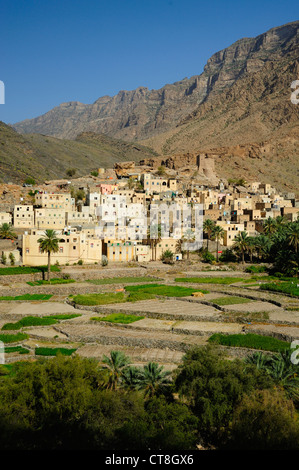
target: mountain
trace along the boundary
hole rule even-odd
[[[156,153],[137,143],[124,142],[104,135],[96,135],[92,133],[82,133],[74,140],[59,139],[39,134],[32,134],[22,135],[18,133],[9,126],[0,121],[0,182],[22,182],[29,176],[39,181],[66,177],[66,171],[71,168],[76,168],[76,176],[83,176],[100,167],[107,168],[112,167],[115,162],[130,160],[137,161],[143,158],[154,157]]]
[[[144,139],[172,129],[186,117],[194,112],[200,104],[228,89],[243,77],[260,72],[270,62],[281,62],[289,52],[295,48],[298,53],[298,34],[299,20],[270,30],[254,38],[241,39],[229,47],[213,55],[208,61],[202,74],[166,85],[159,90],[150,90],[144,87],[140,87],[132,91],[121,91],[113,97],[105,96],[100,98],[92,104],[85,104],[77,102],[62,103],[45,114],[34,119],[26,120],[15,124],[14,128],[21,133],[40,133],[61,138],[74,139],[80,132],[91,131],[130,141]]]

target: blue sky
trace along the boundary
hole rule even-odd
[[[156,89],[184,78],[201,73],[207,60],[213,53],[226,47],[242,37],[253,37],[275,27],[298,19],[296,1],[261,1],[205,0],[7,0],[0,0],[0,78],[5,84],[5,104],[0,106],[0,120],[11,123],[40,115],[63,102],[72,101],[91,103],[103,95],[113,95],[122,90],[131,90],[140,86]]]

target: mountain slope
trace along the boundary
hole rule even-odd
[[[22,182],[30,175],[38,181],[46,179],[65,178],[67,169],[73,168],[77,169],[76,176],[86,175],[91,171],[100,167],[109,168],[116,162],[129,160],[138,161],[143,158],[153,157],[155,153],[143,146],[136,143],[125,142],[105,136],[88,133],[79,135],[76,140],[71,141],[35,134],[22,136],[10,127],[0,121],[0,182]]]
[[[232,86],[244,76],[261,71],[268,62],[281,62],[291,49],[298,48],[298,33],[299,21],[271,29],[258,37],[241,39],[229,47],[213,55],[208,61],[202,74],[165,86],[159,90],[150,90],[140,87],[132,91],[121,91],[114,97],[105,96],[100,98],[93,104],[84,104],[76,102],[64,103],[45,114],[34,119],[22,121],[13,126],[17,131],[23,133],[40,133],[63,138],[75,138],[80,132],[89,131],[105,134],[126,140],[138,140],[147,138],[172,129],[183,119],[197,109],[199,104],[203,103],[208,99],[218,95],[224,90]]]

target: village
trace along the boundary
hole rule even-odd
[[[140,162],[139,166],[132,162],[115,164],[113,169],[98,169],[88,177],[69,180],[52,181],[34,185],[23,185],[22,191],[7,203],[9,191],[4,191],[0,200],[0,226],[11,227],[15,237],[5,237],[5,231],[0,242],[1,263],[28,266],[39,266],[47,263],[47,253],[41,251],[38,240],[43,236],[46,230],[54,230],[59,238],[59,249],[51,256],[51,263],[63,265],[102,263],[103,255],[108,262],[132,262],[145,263],[162,260],[165,251],[171,261],[181,261],[188,251],[195,251],[203,247],[213,247],[215,257],[234,246],[237,237],[244,231],[250,237],[255,237],[262,233],[265,220],[280,217],[292,223],[298,219],[299,203],[294,193],[281,193],[267,182],[223,181],[216,177],[213,158],[199,155],[189,157],[186,168],[178,167],[176,160]],[[200,217],[196,217],[195,211],[200,209]],[[219,227],[214,235],[213,227]]]

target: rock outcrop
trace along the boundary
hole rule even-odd
[[[184,118],[198,108],[199,104],[205,102],[208,97],[218,94],[230,87],[243,76],[249,73],[255,73],[262,69],[268,61],[283,61],[286,55],[298,47],[298,33],[299,21],[275,28],[254,38],[248,38],[242,39],[225,49],[214,54],[208,61],[202,74],[167,85],[159,90],[150,90],[144,87],[140,87],[132,91],[121,91],[113,97],[105,96],[100,98],[92,104],[83,104],[76,101],[62,104],[45,114],[34,119],[22,121],[14,125],[17,131],[23,133],[40,133],[61,138],[72,139],[85,130],[104,134],[126,140],[138,140],[157,135],[174,127]]]

